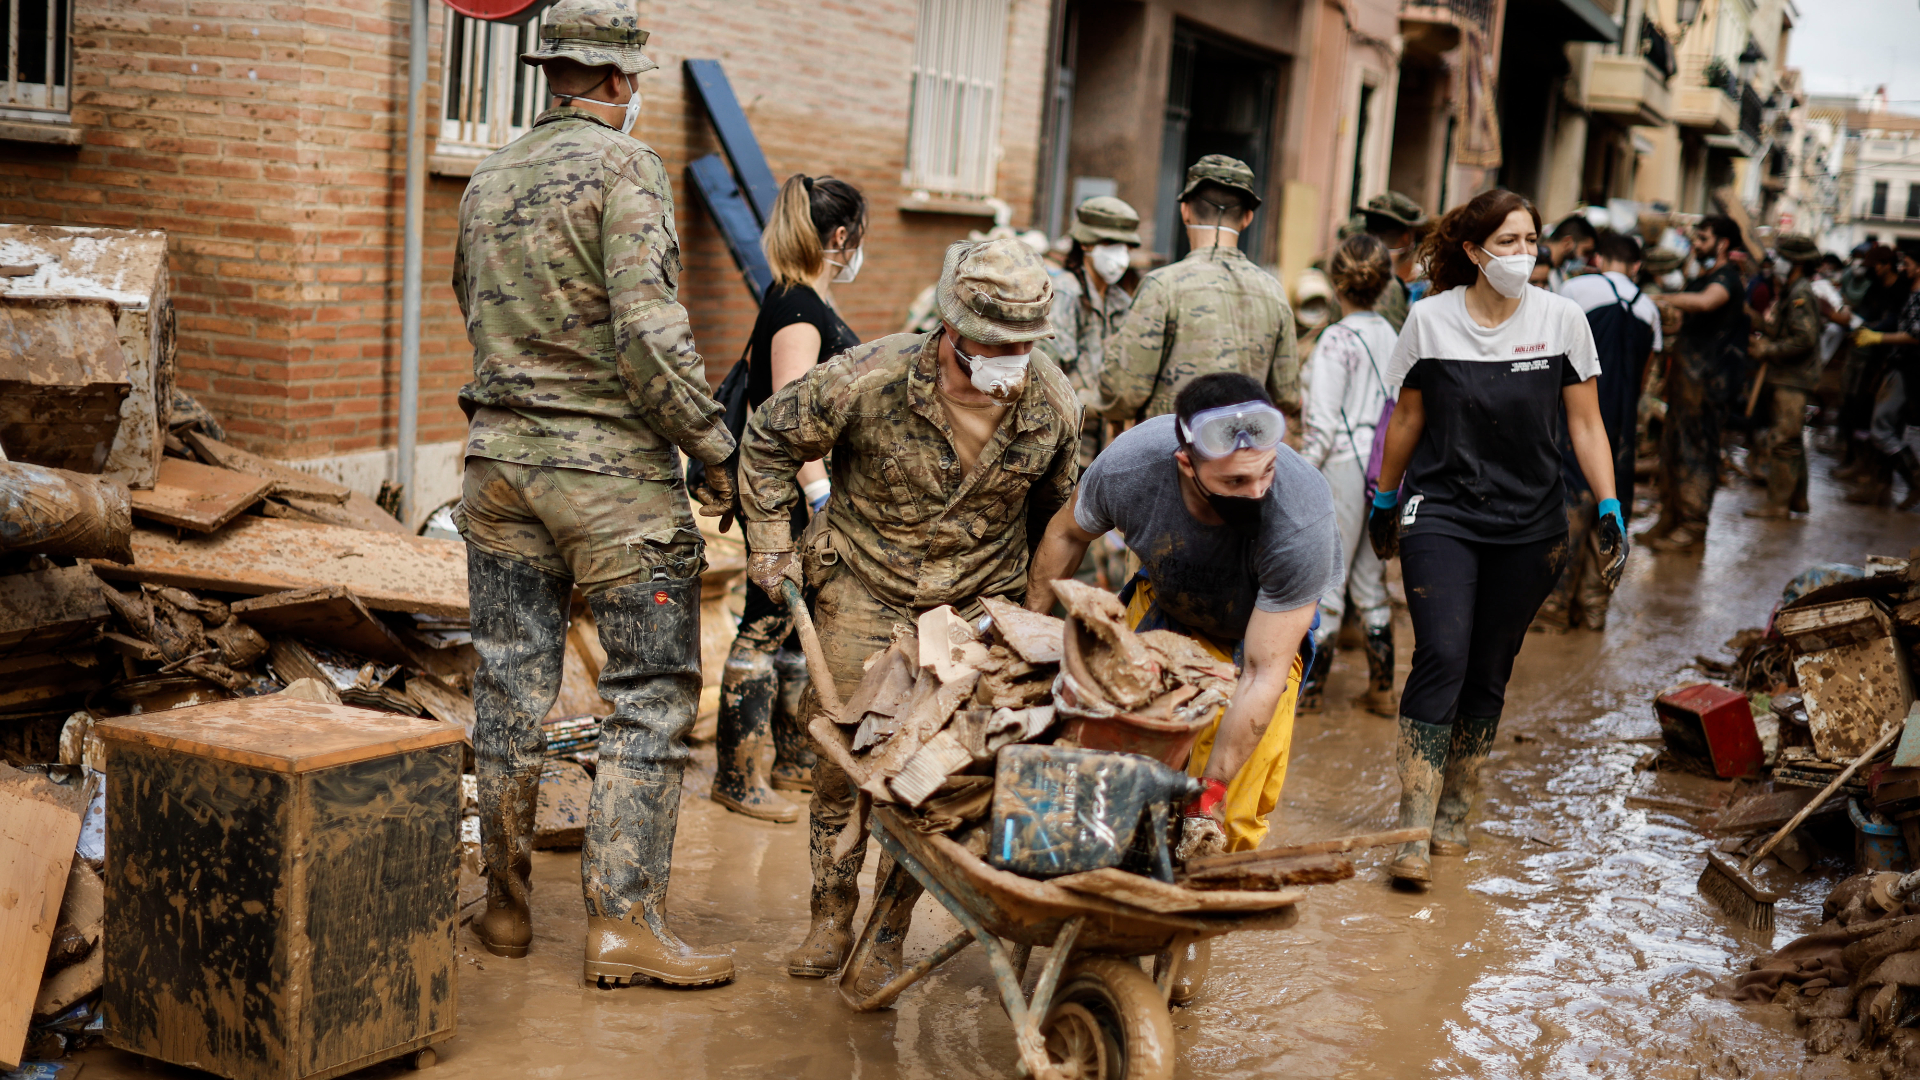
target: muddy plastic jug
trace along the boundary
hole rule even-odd
[[[996,867],[1029,877],[1048,878],[1119,865],[1171,882],[1172,868],[1168,840],[1175,814],[1202,790],[1197,781],[1151,758],[1134,754],[1016,743],[998,751],[987,860]]]

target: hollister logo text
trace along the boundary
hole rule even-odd
[[[1510,372],[1522,372],[1544,370],[1549,366],[1549,361],[1545,359],[1528,361],[1518,361],[1511,363]]]
[[[1514,350],[1515,354],[1527,354],[1543,352],[1548,345],[1544,342],[1531,344],[1516,346]]]

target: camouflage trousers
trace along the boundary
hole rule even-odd
[[[1669,528],[1690,527],[1704,534],[1720,476],[1720,406],[1713,398],[1707,385],[1677,362],[1670,367],[1666,383],[1666,409],[1661,446],[1660,491],[1663,505],[1662,524]]]
[[[1804,444],[1804,426],[1808,391],[1774,384],[1770,386],[1772,397],[1772,423],[1759,439],[1767,461],[1768,502],[1771,506],[1801,512],[1808,511],[1808,474]]]

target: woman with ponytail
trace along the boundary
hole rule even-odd
[[[858,338],[833,306],[832,285],[853,283],[861,267],[867,210],[863,193],[842,179],[795,174],[783,183],[761,241],[774,279],[763,300],[749,345],[747,399],[757,409],[776,391],[829,358],[860,343]],[[748,588],[739,631],[724,669],[716,744],[718,761],[711,799],[747,816],[784,823],[798,820],[800,809],[773,789],[811,792],[814,751],[800,718],[799,700],[808,678],[786,609],[757,588]],[[831,489],[824,465],[816,460],[798,471],[805,507],[796,503],[793,524],[795,538],[827,501]],[[760,753],[770,729],[776,751],[770,783],[761,771]]]
[[[1416,646],[1399,707],[1400,826],[1431,828],[1431,840],[1402,845],[1388,871],[1395,883],[1423,889],[1432,882],[1429,855],[1464,855],[1468,849],[1467,817],[1481,793],[1480,773],[1494,738],[1513,664],[1530,624],[1569,559],[1559,434],[1564,423],[1582,471],[1600,503],[1599,544],[1608,588],[1617,584],[1629,548],[1615,488],[1612,452],[1598,406],[1598,355],[1584,311],[1572,301],[1530,284],[1541,220],[1531,203],[1513,192],[1496,188],[1447,213],[1423,244],[1434,293],[1413,305],[1389,361],[1385,389],[1396,398],[1367,529],[1379,559],[1400,556]]]

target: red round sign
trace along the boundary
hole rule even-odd
[[[458,13],[482,20],[519,22],[537,13],[535,9],[544,6],[540,0],[446,0],[448,6]]]

